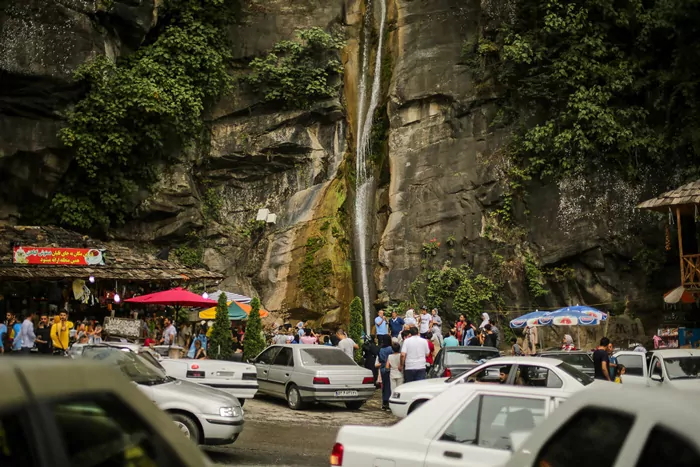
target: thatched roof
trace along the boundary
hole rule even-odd
[[[127,246],[113,242],[105,242],[57,227],[0,226],[0,280],[84,278],[91,276],[100,279],[153,281],[212,280],[222,280],[222,275],[203,269],[191,269],[174,262],[157,259],[152,254],[140,253]],[[27,265],[13,263],[13,244],[19,246],[78,248],[93,248],[105,250],[105,265],[93,266]]]
[[[667,212],[670,207],[678,207],[691,206],[700,204],[700,179],[665,193],[659,196],[640,203],[636,208],[645,209]]]

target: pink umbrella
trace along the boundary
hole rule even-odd
[[[194,307],[207,308],[217,304],[215,300],[206,299],[199,295],[179,287],[174,289],[154,293],[136,297],[125,300],[124,302],[159,305],[165,305],[185,307]]]

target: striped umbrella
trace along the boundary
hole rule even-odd
[[[226,295],[227,299],[227,302],[233,302],[233,301],[246,304],[250,303],[252,300],[251,298],[246,296],[234,293],[219,290],[208,295],[209,299],[217,301],[219,297],[222,293]]]
[[[524,328],[528,326],[540,326],[539,322],[541,318],[545,317],[551,313],[547,312],[542,312],[537,310],[527,314],[514,319],[509,322],[511,328],[516,329]]]

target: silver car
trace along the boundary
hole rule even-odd
[[[294,410],[302,409],[307,402],[343,402],[350,409],[355,410],[360,408],[365,401],[371,397],[375,389],[372,372],[359,366],[340,349],[329,346],[297,344],[289,345],[272,345],[262,352],[251,362],[256,365],[260,393],[286,398],[290,408]]]
[[[120,348],[109,345],[87,345],[81,347],[79,352],[74,352],[73,357],[101,361],[117,368],[141,390],[148,398],[169,415],[184,434],[198,444],[216,445],[233,443],[242,431],[244,420],[243,410],[236,398],[222,391],[167,376],[162,368],[156,362],[139,355],[128,348]]]

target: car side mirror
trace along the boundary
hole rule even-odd
[[[652,380],[658,382],[663,382],[664,379],[662,375],[656,374],[652,374],[651,377]]]
[[[256,359],[257,358],[254,357],[246,359],[246,362],[250,364],[254,364],[256,363]]]
[[[510,445],[511,443],[510,450],[513,452],[517,451],[523,444],[529,435],[531,431],[515,431],[510,434]]]

